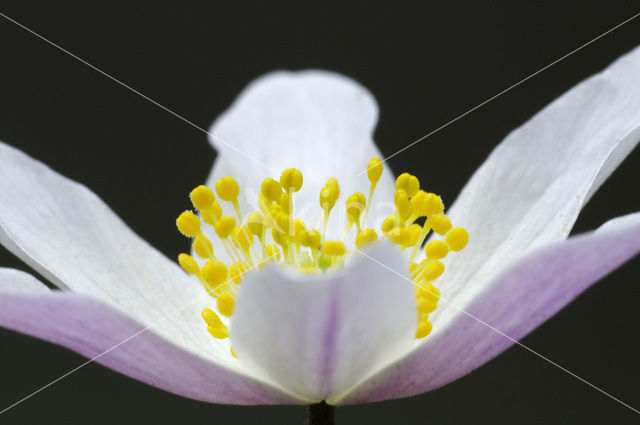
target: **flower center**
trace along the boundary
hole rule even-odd
[[[405,172],[396,179],[394,199],[395,212],[384,219],[380,229],[366,228],[367,220],[375,190],[383,170],[383,162],[376,157],[368,163],[367,174],[370,184],[368,198],[361,193],[351,194],[346,201],[346,227],[340,240],[327,240],[327,225],[340,194],[339,181],[330,177],[319,194],[319,205],[323,213],[321,221],[313,228],[294,214],[294,194],[302,189],[303,174],[295,168],[284,169],[279,180],[267,178],[262,182],[258,199],[259,211],[250,212],[244,219],[238,202],[239,184],[231,177],[223,177],[214,185],[218,198],[232,205],[236,217],[224,214],[213,190],[205,186],[198,186],[190,194],[191,203],[201,216],[186,210],[175,220],[181,234],[192,239],[193,251],[201,262],[184,252],[178,256],[179,263],[186,272],[198,278],[207,291],[216,301],[216,311],[206,308],[202,313],[208,332],[215,338],[224,339],[229,337],[229,329],[218,314],[232,318],[237,290],[246,274],[256,272],[268,262],[294,268],[303,273],[323,273],[341,268],[348,256],[381,238],[385,238],[408,252],[408,269],[416,289],[417,324],[415,338],[425,338],[433,328],[428,316],[438,307],[439,291],[432,283],[443,274],[445,268],[441,260],[451,251],[460,251],[466,246],[469,236],[465,229],[453,226],[444,212],[444,204],[438,195],[421,190],[418,178]],[[217,237],[231,262],[227,265],[216,256],[211,240]],[[441,240],[431,240],[424,246],[425,258],[417,264],[414,259],[430,232],[445,237]]]

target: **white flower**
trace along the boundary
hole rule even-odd
[[[64,291],[51,291],[27,273],[0,268],[0,325],[61,344],[127,375],[171,392],[210,402],[244,404],[313,403],[323,400],[338,404],[365,402],[412,395],[442,386],[488,361],[563,307],[584,289],[640,251],[640,213],[612,220],[595,232],[565,240],[582,206],[640,139],[640,49],[636,49],[597,75],[573,88],[507,137],[471,179],[452,208],[448,217],[467,228],[473,239],[465,250],[447,259],[447,272],[440,280],[443,301],[433,316],[434,331],[424,340],[413,340],[416,326],[414,287],[407,275],[406,260],[392,244],[381,242],[349,260],[343,269],[309,276],[276,265],[248,273],[238,292],[230,337],[239,360],[229,354],[229,341],[211,338],[204,330],[200,313],[213,304],[198,282],[135,235],[93,193],[7,145],[0,144],[0,242]],[[366,90],[347,78],[326,72],[272,73],[251,84],[213,127],[218,156],[209,182],[231,174],[243,187],[257,190],[239,198],[241,211],[249,212],[266,170],[239,153],[244,152],[278,171],[294,166],[304,171],[304,189],[295,193],[296,205],[314,205],[327,177],[338,177],[342,193],[367,192],[367,176],[358,176],[372,157],[380,156],[371,138],[377,115],[376,103]],[[393,199],[394,187],[390,171],[384,171],[376,190],[376,200]],[[330,223],[329,235],[339,235],[339,226]],[[316,224],[312,212],[307,212],[308,223]]]

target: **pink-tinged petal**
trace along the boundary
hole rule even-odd
[[[410,396],[440,387],[468,373],[493,358],[527,334],[570,302],[592,284],[640,252],[640,212],[610,221],[595,232],[578,236],[540,248],[524,257],[486,285],[483,291],[465,310],[467,314],[461,312],[439,332],[431,336],[414,351],[356,389],[342,401],[346,404],[368,402]]]
[[[173,318],[169,318],[148,329],[138,321],[107,304],[83,295],[49,290],[31,275],[11,269],[0,269],[0,326],[43,339],[70,349],[90,359],[99,356],[94,361],[118,372],[164,390],[187,397],[209,402],[235,404],[296,404],[302,401],[231,369],[213,363],[170,342],[157,333],[156,329],[163,326]]]
[[[133,232],[93,193],[85,187],[68,179],[21,152],[0,142],[0,243],[61,288],[67,288],[119,306],[146,326],[175,311],[172,321],[165,322],[158,332],[195,352],[201,352],[221,362],[233,362],[227,344],[218,343],[208,336],[199,313],[210,303],[198,283],[188,277],[174,262],[167,259]]]
[[[619,59],[602,72],[580,83],[546,107],[525,124],[508,135],[472,177],[452,207],[449,215],[453,222],[468,229],[472,239],[465,250],[450,258],[448,270],[442,280],[442,294],[463,307],[482,290],[484,283],[532,248],[552,241],[566,238],[582,208],[596,190],[637,144],[640,138],[640,47]],[[454,310],[440,312],[442,321],[455,315]]]
[[[412,344],[416,323],[414,292],[412,283],[391,272],[375,268],[365,257],[357,256],[342,271],[309,277],[274,265],[248,277],[241,285],[231,327],[232,343],[244,368],[293,394],[313,402],[340,397],[354,386],[406,352]],[[390,244],[380,243],[370,249],[367,254],[399,270],[407,269],[398,249]]]
[[[344,76],[326,71],[310,70],[298,72],[274,72],[258,78],[245,89],[227,111],[216,120],[209,131],[216,136],[209,138],[219,155],[208,183],[212,187],[221,176],[232,175],[238,180],[241,190],[240,200],[245,214],[250,213],[249,206],[257,210],[257,196],[262,180],[267,177],[278,179],[284,169],[294,167],[300,169],[304,176],[304,188],[294,196],[297,213],[313,226],[321,214],[318,198],[320,191],[329,177],[337,177],[342,188],[339,204],[354,192],[369,193],[369,182],[364,172],[370,159],[382,156],[374,143],[372,136],[378,115],[377,104],[369,91],[356,82]],[[392,200],[395,180],[387,166],[375,192],[373,216],[394,211],[392,207],[378,209],[377,202]],[[331,236],[339,237],[347,222],[339,222],[345,214],[334,214],[329,227]],[[254,161],[238,151],[242,151],[259,162]],[[340,205],[336,205],[336,210],[343,211]]]

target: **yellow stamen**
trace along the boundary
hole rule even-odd
[[[362,222],[362,226],[366,226],[366,222],[368,217],[370,207],[377,184],[382,174],[383,170],[383,165],[382,161],[378,158],[372,158],[368,164],[367,169],[367,176],[370,182],[370,188],[368,202],[367,202]]]
[[[377,241],[378,236],[374,229],[362,229],[357,235],[355,240],[356,246],[360,249],[364,248],[365,246],[373,243]]]
[[[443,214],[437,214],[429,217],[429,223],[434,232],[441,235],[445,235],[452,227],[451,223],[447,216]]]
[[[212,190],[206,186],[201,185],[192,190],[190,194],[190,198],[194,207],[199,210],[207,210],[212,209],[215,201],[215,196]]]
[[[237,198],[239,194],[239,186],[235,179],[229,176],[227,176],[220,179],[216,184],[216,191],[219,197],[224,200],[232,203],[235,210],[238,216],[239,220],[241,220],[242,216]]]
[[[325,241],[322,247],[324,253],[330,256],[343,256],[346,252],[346,248],[343,242],[339,241]]]
[[[179,231],[185,236],[190,237],[194,237],[200,233],[200,228],[201,224],[199,219],[193,212],[189,211],[185,211],[177,218],[176,223]]]
[[[207,259],[215,259],[213,247],[211,241],[202,235],[197,235],[194,240],[192,246],[194,251],[200,258]]]
[[[201,272],[197,263],[192,257],[187,254],[183,253],[179,255],[178,260],[180,265],[188,274],[193,275],[197,275]]]
[[[280,199],[280,196],[282,192],[282,188],[281,184],[277,181],[271,178],[266,178],[261,185],[261,193],[265,199],[269,202],[275,202]]]
[[[232,316],[235,304],[235,298],[229,294],[225,293],[220,295],[217,300],[217,307],[219,312],[223,315],[228,317]]]
[[[346,209],[347,215],[350,220],[356,224],[357,231],[360,232],[360,215],[365,208],[366,202],[365,196],[361,193],[354,193],[347,198]]]
[[[206,262],[201,271],[204,278],[210,286],[216,287],[226,282],[227,278],[228,272],[226,265],[220,261],[214,260],[210,260]]]
[[[189,194],[195,211],[185,211],[177,217],[176,224],[182,234],[193,239],[192,244],[194,254],[206,261],[201,269],[193,257],[186,254],[179,254],[178,262],[187,273],[196,277],[216,302],[217,310],[222,316],[229,317],[233,315],[238,287],[252,270],[261,268],[268,262],[281,266],[289,266],[304,274],[315,274],[341,268],[351,253],[377,242],[380,237],[398,245],[401,249],[412,248],[407,268],[416,288],[416,338],[423,338],[431,332],[432,324],[428,317],[437,309],[440,293],[433,283],[445,273],[445,265],[440,261],[452,251],[461,251],[467,244],[470,236],[464,228],[454,226],[444,212],[444,204],[438,195],[420,190],[419,178],[405,172],[396,178],[393,202],[395,212],[377,223],[381,227],[375,229],[366,227],[376,187],[383,175],[383,161],[375,157],[368,163],[367,174],[370,186],[368,199],[361,193],[354,193],[346,199],[346,215],[347,225],[340,240],[327,240],[328,221],[340,195],[340,188],[337,178],[329,177],[318,195],[322,214],[316,226],[310,228],[296,213],[293,195],[303,189],[303,174],[297,168],[286,168],[277,180],[268,177],[262,181],[257,199],[259,210],[250,213],[243,219],[238,200],[240,190],[238,182],[230,176],[222,177],[215,185],[215,191],[203,185],[195,187]],[[229,337],[228,318],[224,323],[212,309],[206,309],[201,312],[208,331],[215,338],[224,339]],[[424,247],[426,258],[417,264],[413,260],[431,231],[443,236],[445,240],[431,240]],[[217,237],[231,260],[226,264],[215,257],[212,237]],[[224,215],[217,198],[233,204],[236,217]],[[355,238],[349,241],[346,237],[355,225]],[[262,250],[261,256],[257,252],[254,237],[258,239]],[[415,221],[421,218],[425,219],[424,226]],[[230,355],[236,356],[231,348]]]
[[[419,180],[414,176],[408,173],[402,173],[396,180],[396,185],[395,183],[396,190],[403,190],[407,195],[410,198],[417,194],[420,187]]]
[[[446,241],[449,247],[453,251],[459,251],[463,249],[467,244],[469,240],[469,235],[467,231],[463,228],[457,227],[449,231],[446,236]]]
[[[444,258],[448,254],[449,250],[448,244],[442,241],[434,240],[427,243],[425,247],[425,253],[428,258],[436,259],[440,259]]]

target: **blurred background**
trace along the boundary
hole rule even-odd
[[[0,11],[205,129],[251,79],[274,69],[322,68],[344,73],[371,89],[381,108],[375,138],[384,155],[390,155],[639,12],[637,1],[418,2],[405,4],[350,2],[334,6],[322,3],[172,2],[22,2],[1,2]],[[188,245],[173,227],[176,214],[185,208],[188,190],[206,179],[215,156],[203,133],[0,17],[0,140],[17,147],[98,193],[134,230],[172,259]],[[637,414],[519,347],[514,347],[466,377],[435,391],[403,400],[337,408],[338,424],[426,423],[431,424],[638,423]],[[411,172],[438,190],[449,204],[494,146],[508,133],[557,96],[640,43],[639,17],[389,160],[393,170]],[[242,407],[205,404],[160,391],[92,363],[3,414],[0,422],[10,424],[142,424],[302,424],[306,413],[303,407]],[[640,259],[635,259],[600,282],[523,340],[524,344],[633,406],[640,408],[638,314]],[[0,328],[0,410],[83,363],[85,359],[65,349]],[[593,229],[612,217],[639,210],[638,173],[640,150],[636,150],[603,186],[579,218],[574,233]],[[0,265],[30,270],[0,247]],[[456,163],[447,161],[455,153]]]

